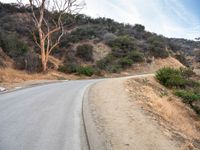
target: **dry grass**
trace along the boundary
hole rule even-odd
[[[4,69],[0,69],[0,86],[2,86],[11,89],[9,88],[13,88],[22,84],[31,83],[47,80],[61,80],[72,79],[76,79],[80,78],[80,77],[73,75],[66,75],[66,74],[54,71],[50,71],[46,74],[41,73],[29,74],[27,72],[23,71],[16,70],[11,68],[6,68]]]
[[[58,69],[60,65],[63,65],[62,61],[52,56],[49,56],[49,62],[50,62],[54,65],[55,69]]]
[[[128,69],[128,71],[132,71],[142,73],[140,72],[149,73],[153,73],[160,69],[164,67],[170,67],[177,68],[184,67],[184,65],[182,64],[176,59],[172,57],[167,57],[169,58],[161,59],[156,59],[151,63],[145,63],[133,65],[134,66],[130,69]]]
[[[93,52],[94,56],[94,60],[97,61],[102,59],[108,55],[110,52],[111,54],[111,48],[106,45],[103,43],[99,43],[97,44],[93,44],[94,48],[94,54]]]
[[[126,85],[129,90],[128,90],[131,97],[132,102],[136,102],[144,108],[144,109],[155,117],[159,123],[165,127],[169,128],[171,130],[173,129],[174,133],[178,134],[189,141],[195,141],[195,140],[199,141],[200,139],[200,118],[196,115],[194,111],[189,108],[188,106],[181,102],[181,100],[173,95],[172,92],[166,89],[161,85],[155,81],[156,80],[152,77],[147,77],[149,78],[139,78],[131,79],[127,81]]]

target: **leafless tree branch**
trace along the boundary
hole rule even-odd
[[[58,46],[62,37],[67,33],[66,28],[66,26],[63,20],[65,14],[65,20],[67,14],[71,14],[75,15],[84,7],[85,3],[78,3],[78,0],[29,0],[29,5],[31,12],[31,17],[33,21],[35,29],[37,30],[39,37],[39,42],[35,31],[32,32],[34,40],[34,41],[41,51],[41,56],[43,68],[43,71],[46,71],[49,54]],[[23,5],[22,0],[17,0],[20,5]],[[70,26],[68,27],[72,26],[72,23],[67,25]],[[57,37],[55,40],[55,35],[57,35]]]

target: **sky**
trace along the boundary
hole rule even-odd
[[[192,39],[200,36],[200,0],[84,0],[86,3],[86,7],[80,12],[88,15],[92,17],[104,17],[111,18],[118,22],[132,24],[132,25],[137,24],[135,23],[144,25],[147,31],[154,32],[169,37]],[[2,2],[14,2],[17,0],[0,0]]]

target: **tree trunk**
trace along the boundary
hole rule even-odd
[[[47,63],[45,62],[43,63],[42,64],[43,72],[46,72],[47,70]]]
[[[45,54],[42,53],[41,57],[43,58],[41,60],[42,64],[42,68],[43,72],[46,72],[47,70],[47,62]]]
[[[47,63],[48,61],[46,57],[45,50],[44,43],[42,40],[41,45],[41,58],[42,68],[43,72],[46,72],[47,70]]]
[[[43,35],[41,30],[39,27],[39,29],[38,32],[39,30],[40,42],[41,56],[41,60],[43,73],[44,72],[48,71],[47,70],[47,66],[48,58],[45,52],[45,40],[43,40]]]

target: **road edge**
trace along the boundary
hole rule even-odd
[[[22,86],[18,88],[14,87],[16,88],[11,89],[1,92],[0,91],[0,95],[10,93],[21,90],[25,89],[30,88],[41,86],[52,84],[63,82],[66,82],[70,80],[51,80],[53,81],[45,82],[37,83],[25,85],[26,86]]]
[[[90,89],[98,83],[98,82],[89,86],[85,91],[83,98],[82,109],[83,121],[85,132],[87,142],[89,150],[104,150],[108,149],[106,147],[104,138],[98,133],[97,128],[96,126],[92,115],[90,106],[89,101],[89,97]]]

